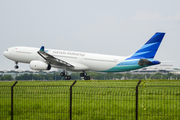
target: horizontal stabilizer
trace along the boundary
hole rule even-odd
[[[151,61],[150,61],[146,59],[141,59],[138,61],[138,65],[142,66],[151,65],[155,65],[160,64],[160,62],[155,60]]]

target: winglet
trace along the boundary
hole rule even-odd
[[[39,51],[44,51],[44,46],[42,46]]]

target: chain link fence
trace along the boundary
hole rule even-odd
[[[39,120],[43,119],[48,120],[65,120],[69,119],[76,120],[111,120],[109,119],[116,120],[131,120],[136,119],[143,120],[162,119],[169,120],[171,119],[176,120],[180,120],[180,87],[179,82],[175,82],[175,84],[166,85],[162,85],[147,83],[139,81],[131,82],[79,82],[73,81],[68,84],[34,85],[29,84],[24,85],[17,82],[12,85],[0,85],[0,120],[5,120],[9,119],[13,120],[33,120]]]

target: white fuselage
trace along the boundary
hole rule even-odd
[[[65,69],[72,71],[93,70],[91,71],[104,71],[110,69],[115,66],[119,63],[126,59],[128,57],[117,56],[100,54],[96,54],[80,52],[68,51],[64,50],[46,49],[45,52],[57,58],[67,62],[72,63],[75,67],[68,67]],[[12,60],[16,62],[27,63],[29,63],[34,60],[38,60],[46,62],[44,58],[43,58],[37,53],[39,50],[39,48],[29,47],[11,47],[3,53],[7,58]],[[52,67],[59,68],[64,68],[64,66],[53,65]]]

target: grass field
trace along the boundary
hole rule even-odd
[[[136,86],[139,81],[140,80],[94,80],[86,81],[78,80],[72,89],[72,119],[81,120],[106,120],[104,119],[111,120],[119,119],[124,120],[131,120],[135,119],[136,115]],[[69,93],[70,86],[75,81],[19,81],[14,88],[14,120],[25,119],[29,120],[32,119],[42,119],[47,120],[58,119],[69,119],[70,114],[69,110],[70,104],[70,91]],[[176,80],[142,80],[142,81],[138,89],[138,118],[141,120],[145,119],[148,120],[157,120],[161,119],[168,120],[180,120],[180,81]],[[10,82],[0,82],[0,120],[6,120],[11,118],[11,87],[15,81]]]

